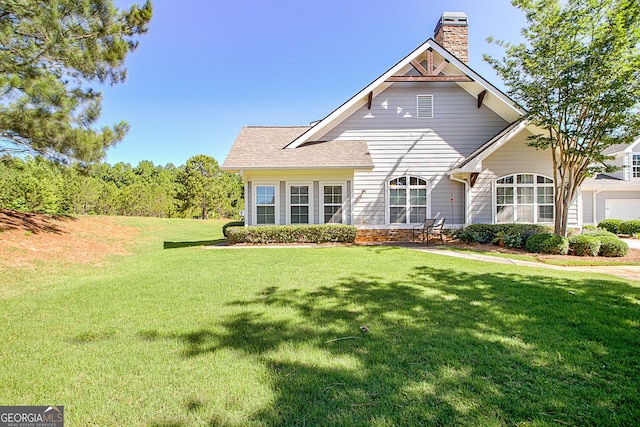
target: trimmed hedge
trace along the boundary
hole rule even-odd
[[[607,237],[618,238],[616,234],[613,233],[603,229],[587,229],[589,230],[584,230],[582,234],[584,235],[588,235],[596,237]]]
[[[527,250],[534,253],[552,254],[567,255],[569,247],[569,242],[567,238],[551,233],[542,233],[540,234],[535,234],[528,238],[525,245]]]
[[[573,251],[574,255],[579,256],[597,256],[599,252],[601,246],[601,242],[599,238],[591,235],[585,234],[580,235],[576,235],[569,238],[569,248]]]
[[[228,228],[231,227],[244,227],[244,221],[233,221],[228,223],[227,223],[222,227],[222,231],[225,238],[228,238],[227,231]]]
[[[599,256],[610,257],[620,257],[625,256],[628,252],[628,245],[617,237],[599,237],[601,244],[599,252]]]
[[[624,234],[626,235],[633,236],[640,233],[640,220],[627,220],[629,221],[624,221],[619,225],[618,230],[620,234]]]
[[[276,226],[234,227],[230,227],[226,230],[230,244],[231,243],[272,244],[273,243],[325,243],[330,242],[353,243],[356,238],[357,230],[355,226],[339,224],[324,224],[322,225],[300,225]]]
[[[550,226],[531,224],[473,224],[458,230],[451,234],[465,243],[486,243],[503,244],[508,247],[523,249],[528,238],[533,235],[553,231]]]
[[[623,220],[617,219],[605,219],[598,224],[598,228],[607,230],[608,231],[617,235],[618,234],[620,233],[619,227],[623,222]]]

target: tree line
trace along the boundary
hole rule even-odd
[[[99,163],[86,167],[78,163],[66,164],[40,156],[19,157],[5,155],[0,158],[0,207],[28,212],[55,214],[87,214],[167,217],[239,218],[239,211],[244,208],[243,185],[240,177],[220,170],[218,162],[211,157],[204,155],[193,156],[183,165],[178,167],[170,163],[164,166],[143,159],[137,166],[122,162],[114,164]]]

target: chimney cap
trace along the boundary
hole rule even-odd
[[[437,34],[443,25],[452,26],[468,26],[468,16],[463,12],[443,12],[434,30],[434,34]]]

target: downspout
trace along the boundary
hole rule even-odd
[[[592,217],[593,225],[596,226],[598,225],[596,214],[596,195],[602,191],[603,190],[593,190],[592,193]]]
[[[467,227],[469,223],[469,198],[470,200],[469,182],[465,180],[457,178],[450,174],[450,180],[464,184],[464,196],[465,194],[464,201],[464,227]]]

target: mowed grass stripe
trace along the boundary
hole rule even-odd
[[[111,257],[102,267],[44,266],[48,274],[31,276],[30,291],[0,300],[0,360],[0,401],[6,404],[64,404],[69,425],[451,425],[558,425],[630,425],[640,418],[640,291],[633,283],[605,276],[549,271],[469,261],[392,247],[356,247],[225,250],[207,251],[185,243],[220,239],[220,223],[205,221],[117,218],[113,220],[141,228],[140,238],[131,255]],[[166,241],[178,246],[164,250]]]

